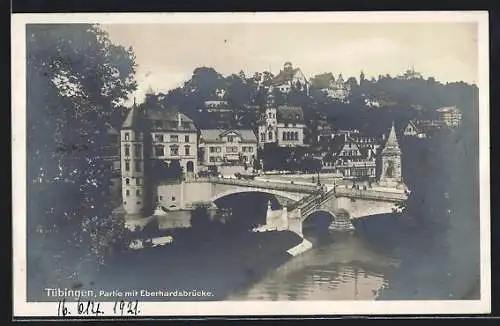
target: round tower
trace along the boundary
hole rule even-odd
[[[133,215],[137,215],[142,213],[144,206],[145,197],[144,180],[144,155],[143,132],[137,129],[137,121],[136,110],[134,106],[125,121],[121,131],[121,167],[122,189],[122,200],[124,208],[127,214]]]

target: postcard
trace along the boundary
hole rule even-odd
[[[250,316],[478,314],[490,312],[489,73],[488,12],[449,12],[366,12],[19,14],[12,14],[13,291],[15,317],[49,317]]]

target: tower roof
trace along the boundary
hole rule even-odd
[[[383,154],[400,154],[401,152],[397,138],[394,125],[394,122],[392,122],[392,125],[385,145],[383,150],[382,151]]]
[[[135,100],[134,99],[134,104],[131,108],[122,126],[122,129],[132,129],[136,126],[137,122],[137,110],[135,102]]]

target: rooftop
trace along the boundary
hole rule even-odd
[[[277,120],[278,122],[287,123],[303,123],[304,121],[304,117],[302,108],[297,106],[288,106],[284,105],[282,106],[278,106],[277,111]]]
[[[220,129],[201,129],[200,132],[200,141],[205,142],[222,142],[222,137],[228,135],[232,135],[239,136],[243,142],[257,142],[257,139],[253,131],[249,129],[226,129],[228,130]]]
[[[184,131],[196,131],[197,129],[193,121],[183,113],[175,112],[167,109],[159,108],[149,108],[145,109],[144,107],[140,108],[135,106],[132,107],[123,124],[122,129],[150,128],[155,130]]]

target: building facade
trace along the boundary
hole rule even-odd
[[[330,84],[329,84],[328,88],[322,90],[327,96],[338,101],[346,103],[348,102],[348,98],[351,92],[350,85],[344,81],[342,74],[339,74],[336,80],[335,79],[331,80]]]
[[[460,110],[454,106],[450,106],[452,107],[444,107],[437,109],[437,112],[439,112],[441,119],[448,127],[452,128],[456,128],[460,126],[462,118],[462,114]]]
[[[241,166],[246,165],[251,166],[257,157],[257,138],[252,130],[236,130],[232,129],[228,130],[208,129],[200,130],[199,148],[200,150],[200,164],[207,166]]]
[[[303,112],[301,107],[283,105],[275,107],[272,101],[268,101],[268,105],[258,124],[259,146],[262,147],[266,144],[275,143],[282,147],[291,147],[304,146],[304,136],[305,124]]]
[[[446,128],[447,126],[445,122],[441,120],[410,120],[405,128],[403,132],[404,136],[416,137],[421,139],[430,137],[437,132],[443,128]]]
[[[152,195],[149,190],[157,177],[155,167],[160,166],[170,167],[177,162],[186,178],[193,177],[197,171],[197,149],[198,145],[197,130],[192,120],[183,114],[170,112],[156,108],[138,108],[134,105],[126,118],[121,130],[121,161],[122,195],[124,209],[129,214],[141,214],[146,209],[150,208]]]
[[[339,174],[348,179],[354,179],[375,180],[376,176],[376,160],[377,154],[380,144],[376,138],[371,137],[359,136],[357,132],[355,138],[345,133],[334,136],[329,140],[324,149],[324,154],[322,160],[322,170],[326,172],[331,172]]]
[[[310,85],[305,76],[299,68],[294,68],[291,62],[285,62],[283,69],[273,78],[272,85],[282,93],[286,94],[290,92],[293,87],[297,89],[308,93]]]

